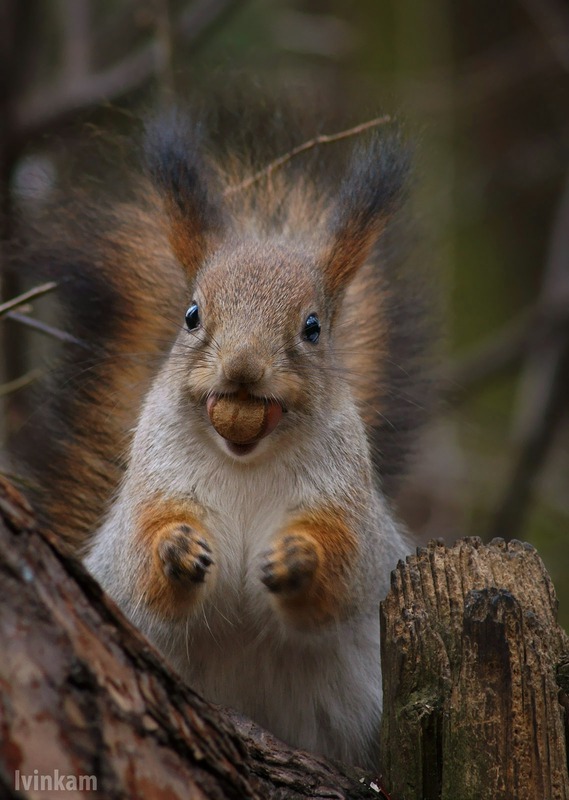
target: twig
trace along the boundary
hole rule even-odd
[[[51,292],[58,287],[56,282],[48,282],[19,295],[16,297],[0,305],[0,317],[6,314],[13,309],[26,304],[30,300],[43,296]]]
[[[389,114],[370,120],[353,127],[334,134],[321,134],[299,145],[283,155],[271,162],[261,170],[240,183],[225,190],[224,195],[228,196],[240,191],[245,190],[262,179],[270,177],[274,171],[282,166],[295,157],[319,145],[338,141],[358,134],[366,130],[391,122],[392,118]]]
[[[54,85],[46,86],[19,101],[15,108],[13,131],[14,142],[19,143],[23,139],[37,136],[52,128],[73,113],[91,108],[118,98],[140,87],[164,67],[165,54],[163,41],[155,38],[106,69],[98,72],[81,74],[79,81],[73,74],[64,74]],[[242,5],[245,0],[204,0],[195,7],[179,15],[171,24],[171,30],[192,46],[192,53],[205,42],[208,35],[227,19],[228,15]]]
[[[547,341],[565,335],[564,331],[569,329],[569,307],[561,308],[536,307],[523,312],[510,322],[506,323],[495,335],[444,369],[440,377],[447,399],[444,408],[448,408],[448,402],[453,407],[457,406],[467,398],[469,394],[520,363],[534,343]]]
[[[154,40],[107,69],[97,73],[85,75],[76,83],[67,77],[53,87],[44,88],[22,100],[16,108],[15,119],[15,127],[18,137],[30,137],[44,131],[71,113],[100,104],[106,100],[124,95],[140,86],[152,76],[160,59],[162,50],[160,44]]]
[[[0,385],[0,398],[14,393],[29,385],[42,376],[42,370],[38,368],[29,371],[22,376],[4,384]]]
[[[75,337],[48,324],[22,314],[11,311],[4,316],[9,319],[63,342],[76,345],[88,350],[92,350],[91,346],[85,342]]]
[[[541,417],[536,427],[528,432],[520,448],[513,472],[492,523],[491,534],[507,539],[518,538],[531,501],[532,489],[539,471],[545,462],[560,422],[567,410],[567,383],[569,376],[569,336],[563,350],[555,361],[544,405],[541,411]]]
[[[112,4],[96,27],[92,26],[92,48],[94,52],[99,52],[105,47],[113,47],[120,42],[123,53],[132,46],[132,42],[136,40],[136,36],[149,25],[140,22],[140,13],[144,19],[147,15],[146,7],[141,8],[140,0],[123,0],[118,4]]]
[[[66,74],[73,75],[75,80],[89,72],[91,57],[91,43],[90,39],[91,19],[91,5],[89,0],[59,0],[59,21],[63,35],[62,50],[62,60]]]
[[[569,371],[569,326],[565,325],[556,338],[538,339],[533,342],[527,357],[527,365],[520,381],[519,396],[513,437],[518,441],[517,456],[512,475],[496,512],[492,532],[510,538],[518,535],[530,502],[532,488],[554,442],[557,429],[567,411]],[[549,308],[567,309],[569,302],[569,175],[568,171],[550,236],[549,250],[538,308],[543,313]]]

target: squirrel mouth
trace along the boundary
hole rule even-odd
[[[206,408],[210,423],[216,432],[227,442],[229,450],[236,455],[245,455],[251,452],[260,440],[273,432],[280,420],[284,410],[283,405],[277,401],[253,396],[244,390],[233,394],[225,395],[212,394],[207,400]]]

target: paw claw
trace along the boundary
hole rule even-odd
[[[311,542],[305,538],[290,534],[278,541],[273,549],[262,555],[261,574],[261,580],[270,592],[277,593],[295,594],[306,588],[312,581],[318,565],[318,555]]]
[[[207,542],[188,524],[181,524],[173,527],[158,545],[158,553],[166,577],[180,583],[200,584],[204,582],[209,569],[214,564],[211,554],[211,549]]]

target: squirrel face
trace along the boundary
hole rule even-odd
[[[210,434],[231,444],[253,444],[256,455],[267,448],[256,446],[263,436],[284,442],[285,432],[295,430],[294,421],[309,421],[340,401],[347,386],[335,358],[332,337],[333,321],[348,287],[368,259],[392,214],[397,210],[406,172],[405,161],[392,161],[389,148],[378,136],[353,149],[333,187],[313,181],[310,175],[272,178],[259,185],[234,183],[222,164],[214,166],[201,150],[197,128],[175,116],[164,122],[156,121],[147,128],[147,166],[154,188],[162,198],[167,235],[173,254],[185,272],[191,291],[188,313],[189,328],[177,339],[184,368],[186,394],[195,407],[201,408]],[[226,397],[224,411],[216,422],[212,417],[214,400]],[[236,429],[232,420],[248,419],[248,433],[238,430],[239,442],[232,438]]]
[[[258,240],[229,242],[213,253],[195,277],[192,300],[186,313],[186,328],[180,335],[186,369],[186,389],[191,402],[209,414],[209,422],[217,432],[214,436],[222,447],[233,455],[244,456],[256,450],[260,439],[272,434],[271,440],[281,439],[281,432],[291,429],[299,416],[309,416],[324,406],[330,394],[328,384],[333,374],[333,359],[331,310],[322,285],[317,253],[289,244],[276,245]],[[218,425],[212,414],[213,404],[223,397],[232,420],[224,424],[218,414]]]

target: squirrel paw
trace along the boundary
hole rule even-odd
[[[317,569],[319,560],[318,555],[311,541],[302,535],[290,534],[280,539],[271,550],[264,554],[261,572],[261,580],[272,593],[294,594],[300,593],[311,583]]]
[[[166,577],[177,582],[199,584],[203,583],[210,568],[214,563],[210,546],[196,531],[186,524],[178,524],[162,540],[158,546],[158,553]]]

